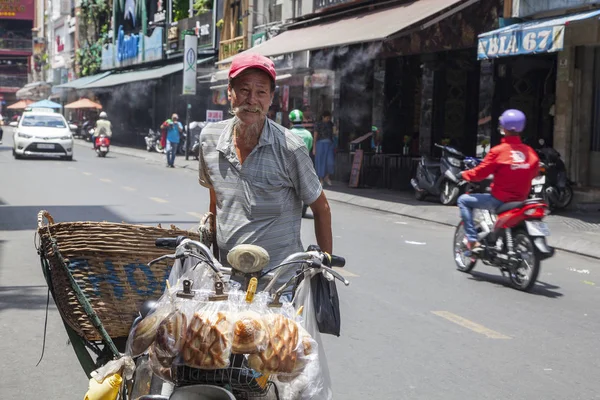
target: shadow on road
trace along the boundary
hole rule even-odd
[[[494,275],[476,271],[472,271],[469,279],[476,282],[486,282],[513,289],[508,279],[500,275]],[[561,287],[538,281],[530,293],[530,294],[542,296],[550,298],[558,298],[563,296],[563,294],[554,290]]]
[[[372,188],[350,188],[339,182],[335,182],[333,186],[325,186],[324,190],[367,198],[375,200],[389,201],[412,206],[430,206],[449,207],[447,206],[442,206],[438,199],[440,196],[427,196],[424,201],[420,201],[416,200],[413,190],[399,191],[401,190],[392,190]]]
[[[37,215],[40,210],[47,210],[54,219],[56,223],[61,222],[86,221],[95,221],[120,222],[125,221],[123,217],[113,212],[104,206],[2,206],[0,209],[0,231],[9,231],[32,230],[37,228]]]
[[[37,310],[45,310],[47,299],[47,285],[38,285],[36,286],[0,286],[0,312],[10,309]],[[49,306],[55,308],[54,302],[51,299]]]

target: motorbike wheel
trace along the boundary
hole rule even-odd
[[[461,220],[455,231],[453,245],[453,249],[454,259],[458,270],[462,272],[468,273],[476,266],[477,259],[473,257],[468,257],[464,255],[464,251],[466,250],[464,224]]]
[[[574,194],[573,190],[570,184],[567,184],[561,194],[559,198],[559,202],[553,206],[555,207],[553,208],[560,210],[564,209],[568,207],[572,201]]]
[[[458,186],[451,182],[447,180],[442,183],[442,189],[440,193],[440,202],[444,205],[455,205],[459,195],[460,190],[459,190]]]
[[[164,152],[164,148],[159,144],[161,143],[156,143],[155,146],[155,151],[159,153],[163,153]]]
[[[522,291],[530,291],[534,286],[538,276],[540,268],[540,258],[531,237],[523,230],[515,231],[514,240],[514,249],[518,256],[521,262],[517,269],[510,271],[510,277],[511,285],[516,289]]]

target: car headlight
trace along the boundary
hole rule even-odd
[[[461,167],[461,161],[459,159],[451,157],[448,157],[448,160],[450,164],[456,167]]]
[[[27,139],[33,138],[33,136],[31,135],[19,132],[17,134],[18,138],[19,137]]]
[[[61,140],[70,140],[72,139],[72,135],[66,135],[59,138]]]

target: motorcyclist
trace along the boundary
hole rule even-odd
[[[302,111],[297,109],[293,109],[289,115],[289,119],[292,124],[290,131],[295,134],[301,137],[305,144],[307,148],[309,154],[311,154],[313,145],[313,136],[310,131],[304,128],[303,122],[304,120],[304,116]],[[303,218],[306,213],[308,208],[308,204],[303,204],[302,213]]]
[[[93,141],[95,150],[96,146],[96,138],[100,136],[100,135],[104,135],[110,138],[112,137],[112,125],[109,120],[106,112],[102,111],[99,115],[99,118],[96,122],[94,133]]]
[[[495,210],[505,202],[526,201],[531,189],[531,181],[539,173],[539,159],[534,149],[522,143],[520,136],[526,125],[526,117],[523,112],[515,109],[508,109],[499,117],[499,132],[504,136],[500,144],[492,148],[481,163],[473,169],[461,172],[457,178],[471,182],[480,182],[493,173],[493,182],[491,186],[491,193],[479,194],[462,194],[458,200],[458,205],[464,225],[468,251],[475,254],[482,249],[477,241],[477,232],[473,222],[472,209],[479,209]]]

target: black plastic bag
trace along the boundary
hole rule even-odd
[[[320,333],[334,335],[340,337],[341,319],[339,304],[339,299],[335,281],[334,279],[330,281],[324,277],[321,272],[311,278],[311,286],[316,317],[318,328]]]

